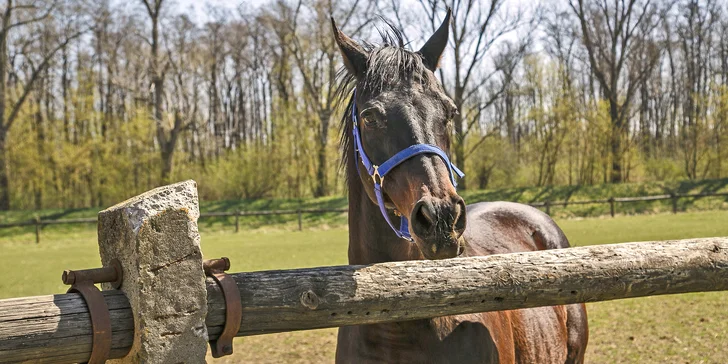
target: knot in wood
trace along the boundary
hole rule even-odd
[[[312,310],[316,309],[318,306],[320,302],[319,298],[313,291],[309,290],[307,290],[301,294],[301,298],[300,300],[302,305]]]
[[[502,269],[495,273],[493,277],[493,280],[499,285],[508,285],[517,284],[511,272],[507,269],[508,267],[505,267],[506,269]]]
[[[723,248],[720,243],[721,242],[715,242],[713,247],[712,250],[713,253],[720,253]]]

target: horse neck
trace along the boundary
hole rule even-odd
[[[365,191],[357,170],[357,161],[354,156],[353,145],[349,143],[347,163],[349,203],[349,248],[348,252],[350,264],[368,264],[393,261],[414,260],[424,259],[416,245],[396,236],[383,217],[378,206],[371,201]],[[391,214],[390,218],[394,223],[399,223],[399,218]]]
[[[371,201],[365,191],[357,170],[357,165],[359,161],[355,159],[353,147],[349,142],[348,155],[346,169],[348,175],[349,219],[349,264],[357,265],[409,260],[420,260],[424,259],[416,245],[396,236],[381,214],[379,207]],[[425,319],[398,323],[367,325],[359,326],[358,335],[379,347],[403,345],[408,346],[413,340],[427,342],[427,335],[432,333],[431,328],[438,326],[437,322],[430,319]],[[388,359],[385,352],[378,351],[375,355],[384,355],[382,362],[393,361]],[[398,223],[400,218],[389,216],[394,223]],[[416,357],[416,353],[412,353],[411,357]]]

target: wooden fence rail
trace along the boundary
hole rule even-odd
[[[672,213],[678,213],[678,200],[685,198],[728,197],[728,192],[715,193],[670,194],[630,197],[612,197],[605,199],[566,201],[547,201],[526,203],[531,206],[544,209],[547,214],[551,214],[551,208],[557,206],[567,207],[571,205],[610,204],[610,214],[613,218],[617,213],[616,203],[629,203],[668,200],[672,200]],[[349,208],[329,208],[327,209],[306,209],[284,210],[244,211],[239,210],[233,211],[211,212],[200,213],[200,218],[226,217],[234,217],[235,232],[239,232],[239,221],[240,217],[297,215],[298,230],[303,231],[303,214],[346,213]],[[47,220],[37,217],[32,220],[10,223],[0,223],[0,229],[18,227],[35,226],[36,243],[40,243],[41,226],[67,224],[82,224],[97,223],[97,218],[86,218]]]
[[[344,266],[231,274],[239,288],[243,307],[241,327],[236,336],[242,336],[308,329],[412,320],[447,315],[598,301],[677,293],[728,290],[728,238],[705,238],[688,240],[617,244],[544,251],[431,261],[408,261],[359,266]],[[77,294],[56,295],[0,300],[0,363],[20,361],[41,361],[47,363],[84,362],[89,358],[92,338],[89,314],[82,298]],[[131,310],[125,296],[120,291],[104,291],[112,320],[112,357],[121,357],[130,349],[134,327]],[[222,330],[225,314],[223,295],[216,284],[207,279],[208,308],[206,324],[210,340],[217,338]]]

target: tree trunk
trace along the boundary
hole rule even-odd
[[[0,125],[0,210],[5,211],[10,210],[10,194],[9,189],[10,187],[8,175],[7,156],[6,142],[7,138],[7,130],[4,125]]]
[[[610,116],[612,123],[612,136],[610,146],[611,146],[612,166],[610,178],[610,182],[614,183],[618,183],[622,182],[622,144],[623,130],[622,123],[620,119],[616,100],[610,100]]]
[[[320,197],[328,195],[328,186],[327,171],[329,167],[327,164],[327,152],[328,128],[331,114],[331,110],[322,110],[319,115],[321,126],[319,143],[318,148],[318,163],[316,177],[317,184],[314,193],[314,197]]]
[[[461,170],[465,170],[465,150],[464,146],[465,142],[464,133],[464,122],[461,112],[455,115],[453,122],[454,124],[454,135],[453,146],[454,162]],[[462,87],[456,84],[455,89],[454,102],[458,110],[463,110],[464,103],[463,96],[464,91]],[[463,190],[467,189],[467,178],[462,178],[458,183],[459,190]]]
[[[7,152],[6,145],[8,130],[8,123],[6,113],[6,88],[8,65],[8,58],[7,39],[9,29],[3,28],[0,32],[0,210],[5,211],[10,210],[10,198],[7,157]],[[3,21],[5,27],[10,20],[10,9],[8,9],[5,14]]]

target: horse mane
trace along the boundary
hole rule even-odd
[[[363,42],[362,46],[368,54],[367,63],[367,72],[357,85],[357,78],[343,67],[337,72],[337,92],[338,104],[348,99],[340,127],[341,168],[345,171],[345,176],[348,183],[352,172],[347,169],[349,158],[353,156],[351,136],[351,116],[353,101],[353,90],[355,86],[363,93],[380,92],[385,88],[407,82],[415,82],[430,85],[438,83],[433,75],[423,63],[422,55],[406,48],[402,32],[390,22],[382,18],[386,25],[386,29],[376,28],[382,40],[380,44]]]

